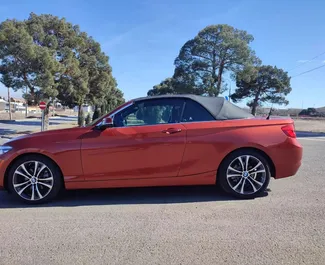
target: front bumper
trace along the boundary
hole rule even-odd
[[[0,159],[0,190],[6,189],[5,188],[5,182],[4,184],[5,178],[4,180],[6,171],[8,164],[8,162],[6,160]]]

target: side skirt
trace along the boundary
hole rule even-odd
[[[65,182],[65,186],[67,190],[78,189],[86,189],[109,188],[136,187],[164,186],[179,186],[202,185],[214,185],[216,182],[216,171],[211,171],[213,172],[208,172],[194,175],[177,177],[172,177],[149,179],[144,178],[116,180],[94,181],[77,181]]]

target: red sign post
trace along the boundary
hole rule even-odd
[[[40,102],[39,105],[39,107],[42,111],[41,127],[41,131],[44,131],[44,117],[45,119],[44,111],[46,108],[46,102]]]

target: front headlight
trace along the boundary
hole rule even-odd
[[[2,155],[10,151],[11,149],[12,151],[12,147],[8,146],[0,146],[0,155]]]

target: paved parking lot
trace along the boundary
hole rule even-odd
[[[304,158],[302,167],[296,177],[271,181],[268,193],[263,197],[252,200],[234,200],[216,191],[211,187],[124,189],[67,192],[58,200],[48,205],[29,207],[20,204],[5,192],[0,192],[0,219],[1,223],[0,234],[1,243],[0,252],[0,264],[160,264],[295,264],[325,264],[325,166],[324,162],[325,152],[325,138],[316,137],[300,138],[304,148]]]
[[[16,133],[28,132],[39,131],[41,130],[41,120],[39,119],[24,119],[26,120],[0,122],[0,145],[4,143],[6,141],[5,139],[1,137],[6,137]],[[51,126],[58,126],[64,124],[69,124],[77,122],[77,118],[73,116],[69,117],[50,117],[50,122],[49,124],[51,129]]]

